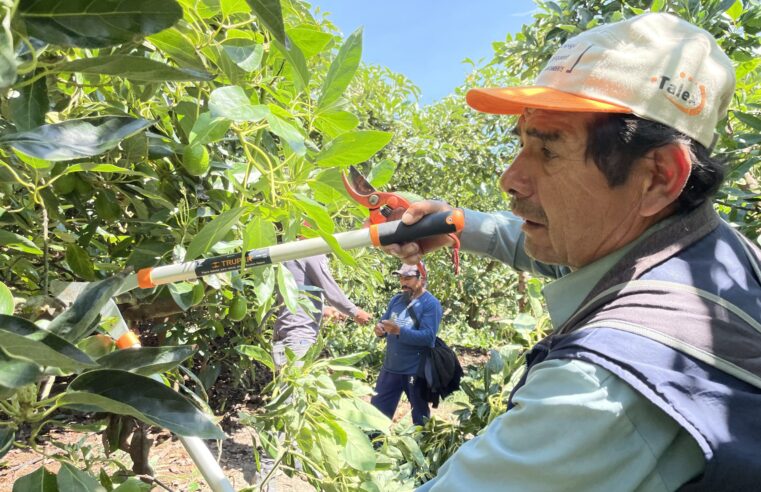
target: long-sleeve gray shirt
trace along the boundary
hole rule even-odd
[[[274,341],[289,339],[296,340],[316,340],[322,316],[323,303],[324,299],[333,307],[344,314],[353,317],[358,313],[358,307],[351,302],[334,280],[330,271],[327,255],[318,255],[302,259],[287,261],[282,264],[293,274],[298,289],[308,291],[316,312],[309,314],[301,306],[295,314],[291,312],[284,305],[279,312],[274,327]]]

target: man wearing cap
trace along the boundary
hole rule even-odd
[[[757,418],[761,398],[761,252],[718,216],[709,202],[722,183],[725,167],[710,155],[716,127],[725,116],[734,91],[734,67],[709,33],[673,16],[653,13],[595,28],[568,40],[548,62],[533,86],[470,90],[467,103],[482,112],[520,115],[515,131],[523,147],[501,178],[501,187],[511,198],[512,213],[483,213],[466,210],[461,248],[500,259],[515,268],[556,279],[543,290],[555,331],[527,354],[527,371],[510,396],[508,411],[493,421],[482,434],[463,445],[421,490],[582,491],[757,490],[761,479],[761,427]],[[386,248],[409,264],[418,262],[422,253],[451,243],[444,236]],[[408,224],[449,206],[439,201],[414,203],[401,219]]]
[[[387,343],[383,366],[377,381],[374,396],[370,402],[391,419],[394,414],[402,393],[406,395],[412,408],[412,420],[415,425],[424,425],[424,418],[431,416],[428,401],[415,389],[414,377],[417,373],[419,363],[425,351],[434,346],[442,315],[442,309],[439,300],[426,290],[425,268],[420,262],[418,265],[404,265],[393,273],[399,277],[401,292],[391,299],[385,313],[375,327],[376,336],[385,338]]]

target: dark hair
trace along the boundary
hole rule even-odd
[[[713,196],[718,190],[725,177],[725,161],[711,157],[709,151],[706,147],[675,129],[660,123],[644,119],[631,114],[608,114],[595,119],[589,128],[586,152],[587,157],[592,159],[605,176],[610,186],[615,187],[624,184],[629,176],[634,162],[651,150],[668,144],[679,143],[688,145],[691,155],[692,169],[688,180],[677,201],[679,211],[691,210]]]

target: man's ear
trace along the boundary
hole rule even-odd
[[[653,149],[643,159],[647,178],[643,182],[643,194],[640,209],[641,215],[645,217],[654,216],[669,208],[677,200],[688,180],[691,170],[691,154],[688,147],[683,144],[674,143]]]

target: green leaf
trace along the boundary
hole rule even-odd
[[[334,365],[351,366],[355,364],[367,356],[369,352],[361,352],[347,355],[333,358],[329,360],[329,363]]]
[[[749,113],[746,113],[738,111],[732,111],[732,115],[740,121],[746,125],[752,128],[757,131],[761,131],[761,118]]]
[[[652,12],[658,12],[662,10],[665,3],[665,0],[653,0],[649,10]]]
[[[174,27],[149,36],[147,39],[166,56],[167,55],[180,66],[192,67],[202,69],[203,63],[197,54],[193,42],[182,32],[178,28]]]
[[[275,274],[273,266],[267,266],[263,268],[254,269],[255,281],[255,285],[254,290],[259,304],[262,305],[270,299],[275,287]]]
[[[97,359],[110,353],[116,348],[112,338],[103,334],[95,334],[79,341],[76,345],[77,347],[93,359]]]
[[[284,44],[274,39],[273,44],[281,53],[289,63],[293,69],[295,77],[294,81],[297,89],[302,90],[308,87],[310,75],[304,56],[296,45],[289,40]]]
[[[278,290],[288,310],[292,313],[298,312],[299,306],[298,300],[299,298],[299,290],[292,273],[282,264],[277,267],[277,280]]]
[[[246,210],[245,206],[229,210],[217,216],[211,221],[204,225],[200,232],[196,234],[188,246],[185,261],[189,261],[195,259],[205,253],[215,244],[223,238],[238,222],[241,215]]]
[[[224,434],[207,416],[199,410],[187,399],[162,383],[148,377],[113,369],[104,369],[86,372],[71,382],[66,392],[62,394],[59,403],[65,406],[96,408],[106,412],[132,416],[150,424],[165,428],[181,436],[195,436],[207,439],[224,439]]]
[[[306,24],[287,29],[287,37],[298,46],[306,59],[308,59],[323,51],[332,40],[334,36],[328,32],[321,31],[313,26]]]
[[[0,9],[0,15],[2,15],[2,21],[0,27],[0,89],[4,89],[10,86],[15,82],[17,75],[17,64],[14,52],[14,43],[12,35],[11,24],[12,17],[11,12],[11,7],[13,4],[4,3]]]
[[[266,350],[260,346],[248,345],[239,345],[235,347],[236,351],[249,358],[257,361],[268,367],[273,372],[275,372],[275,364],[272,355]]]
[[[288,122],[271,113],[267,115],[267,119],[270,131],[286,142],[294,153],[299,156],[304,156],[306,152],[304,137],[298,129]]]
[[[238,67],[247,72],[252,72],[256,70],[260,67],[264,52],[263,46],[253,40],[241,38],[227,39],[222,45],[222,48],[225,53]]]
[[[245,0],[221,0],[220,3],[223,14],[228,16],[232,14],[239,13],[249,13],[251,9]]]
[[[82,351],[62,338],[46,330],[41,329],[29,321],[12,316],[0,315],[0,346],[9,356],[33,362],[41,366],[57,367],[67,371],[75,371],[98,366],[95,362]]]
[[[68,47],[97,48],[110,46],[134,41],[143,36],[156,33],[175,24],[182,17],[182,8],[173,0],[131,0],[127,2],[120,0],[21,0],[18,15],[24,21],[29,35],[52,44]]]
[[[92,331],[94,323],[98,320],[101,311],[116,293],[120,291],[127,274],[122,273],[97,282],[90,283],[77,295],[76,299],[68,309],[52,320],[48,326],[47,330],[71,342],[77,342]]]
[[[250,219],[246,225],[243,240],[243,250],[248,251],[252,249],[258,249],[273,245],[277,243],[277,239],[275,227],[273,223],[257,216]]]
[[[42,374],[42,369],[35,364],[16,358],[9,356],[4,350],[0,349],[0,386],[6,388],[18,389],[29,384],[35,383]]]
[[[371,404],[360,399],[341,399],[338,403],[338,407],[335,411],[336,416],[343,420],[359,427],[360,429],[370,431],[377,430],[388,433],[392,421]]]
[[[325,465],[329,467],[332,472],[336,474],[340,473],[340,468],[345,464],[345,460],[343,456],[343,451],[345,440],[343,444],[332,431],[328,431],[321,426],[317,428],[316,436],[318,445],[323,455]]]
[[[315,125],[321,132],[325,133],[328,137],[333,138],[341,134],[352,130],[358,126],[359,120],[355,115],[347,111],[338,111],[320,112],[315,121]]]
[[[286,37],[280,0],[247,0],[247,2],[261,23],[273,36],[276,40],[283,44],[286,44]]]
[[[15,431],[12,429],[4,427],[0,427],[0,459],[7,454],[8,451],[12,448],[13,442],[15,438]]]
[[[36,255],[42,255],[43,253],[32,241],[24,237],[9,231],[0,230],[0,245],[15,250]]]
[[[189,345],[179,346],[149,347],[134,348],[115,351],[98,359],[97,363],[103,368],[123,370],[146,376],[169,371],[177,367],[180,363],[193,355],[195,351],[194,347]]]
[[[141,56],[123,55],[106,55],[101,57],[79,59],[63,63],[54,68],[59,72],[73,72],[96,75],[105,75],[124,78],[136,81],[153,82],[176,81],[211,81],[215,76],[205,72],[186,68],[176,68],[155,60]]]
[[[203,19],[210,19],[219,13],[220,7],[220,0],[176,0],[184,6],[187,11],[191,11]]]
[[[322,167],[346,167],[366,161],[388,144],[392,137],[391,133],[373,130],[361,130],[342,134],[327,144],[315,158],[315,162]]]
[[[33,169],[44,170],[52,168],[55,164],[51,162],[43,159],[34,158],[36,157],[29,156],[18,150],[14,149],[13,151],[16,156],[23,162]]]
[[[330,168],[320,171],[313,181],[309,181],[309,186],[314,192],[314,198],[320,202],[330,205],[330,204],[346,200],[352,200],[346,191],[341,178],[341,171],[337,168]]]
[[[199,115],[192,128],[189,134],[189,145],[200,144],[206,144],[222,140],[225,136],[230,126],[230,120],[219,117],[215,117],[209,112],[204,112]]]
[[[106,492],[106,489],[99,483],[95,477],[84,471],[78,469],[68,463],[63,462],[57,476],[58,489],[63,492]]]
[[[271,110],[265,105],[252,105],[244,90],[238,86],[226,86],[214,90],[209,97],[209,107],[212,116],[226,118],[235,122],[254,122],[259,121],[267,116]]]
[[[555,2],[549,1],[551,2],[546,2],[543,4],[547,6],[551,9],[556,13],[561,16],[563,15],[563,11]]]
[[[13,492],[29,492],[33,491],[38,492],[59,492],[56,479],[56,475],[47,470],[45,467],[41,467],[34,471],[16,480],[13,485]]]
[[[293,204],[308,216],[317,228],[319,230],[327,234],[332,234],[334,230],[334,224],[331,217],[322,205],[316,202],[303,194],[295,193],[293,197],[297,199],[292,201]]]
[[[7,144],[31,156],[52,161],[63,161],[94,156],[101,154],[115,147],[124,139],[140,132],[152,124],[150,121],[128,117],[109,116],[65,121],[60,123],[44,125],[26,132],[6,134],[0,137],[0,144]]]
[[[11,118],[15,126],[17,131],[27,131],[37,127],[43,125],[45,121],[45,116],[50,106],[48,95],[46,77],[41,77],[31,84],[22,87],[18,89],[19,96],[8,100],[8,104]]]
[[[368,175],[367,179],[376,189],[384,186],[389,183],[396,169],[396,163],[395,163],[389,159],[384,159],[373,166],[373,167]]]
[[[341,426],[347,434],[347,441],[344,450],[344,455],[349,466],[357,470],[364,471],[370,471],[375,468],[376,458],[374,449],[367,435],[354,425],[346,422]]]
[[[189,310],[193,305],[193,290],[194,284],[187,282],[175,282],[169,284],[167,287],[169,290],[171,296],[177,305],[181,308],[183,312]]]
[[[513,319],[513,325],[516,330],[521,333],[528,333],[532,331],[536,326],[536,319],[532,316],[526,313],[521,313]]]
[[[78,172],[91,172],[112,173],[116,173],[128,175],[135,175],[150,178],[150,176],[140,172],[121,167],[111,164],[84,163],[80,164],[75,164],[67,167],[62,174],[68,174]]]
[[[72,271],[79,277],[88,281],[94,281],[96,278],[93,264],[88,254],[84,249],[73,243],[66,246],[65,259]]]
[[[323,84],[321,93],[318,103],[318,108],[323,108],[330,105],[341,97],[354,76],[360,62],[362,51],[362,28],[359,28],[349,36],[341,47],[336,57],[332,62]]]
[[[15,305],[12,293],[4,283],[0,282],[0,314],[12,315],[14,310]]]
[[[330,247],[332,251],[344,264],[355,267],[358,266],[356,261],[353,256],[343,249],[333,235],[320,229],[316,229],[318,234]]]
[[[408,454],[412,456],[414,460],[418,465],[422,466],[426,464],[426,460],[425,456],[421,450],[419,445],[415,439],[409,436],[400,436],[399,445],[407,449]]]
[[[153,486],[142,481],[134,477],[130,477],[113,490],[113,492],[149,492],[153,490]]]
[[[726,10],[727,15],[729,15],[732,20],[736,21],[742,16],[743,12],[743,5],[741,0],[736,0],[731,7]]]

